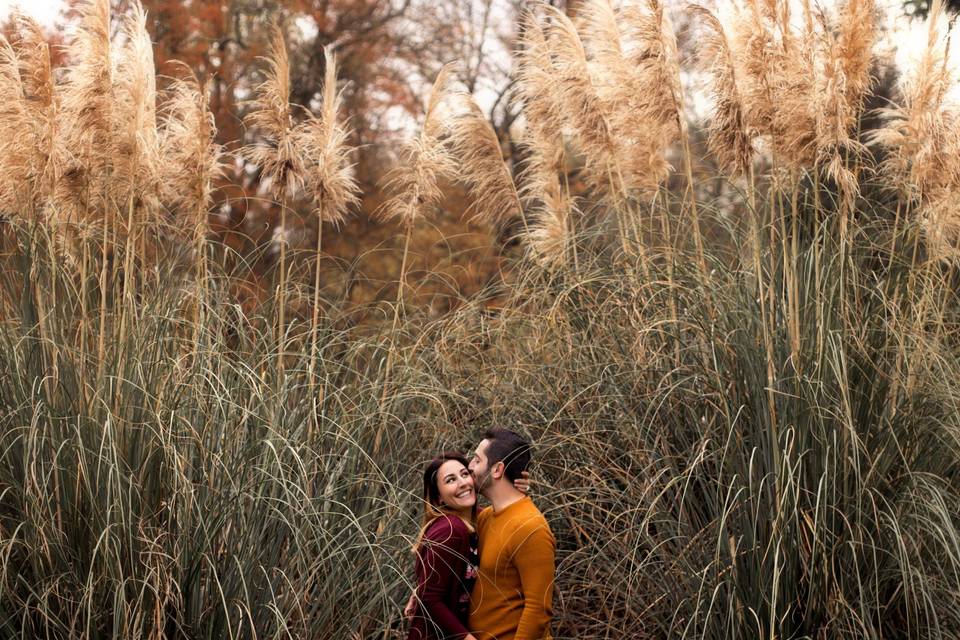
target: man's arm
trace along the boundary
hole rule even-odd
[[[524,599],[524,607],[515,636],[515,640],[539,640],[543,638],[549,626],[553,614],[552,605],[555,565],[555,539],[547,526],[538,526],[530,531],[514,553],[513,562],[519,573]]]

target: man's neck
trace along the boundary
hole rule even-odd
[[[492,505],[494,512],[499,512],[524,498],[525,494],[516,489],[511,482],[503,482],[501,483],[495,483],[485,492],[485,496]]]

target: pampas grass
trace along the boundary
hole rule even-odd
[[[927,41],[916,69],[904,81],[901,104],[881,111],[886,121],[884,127],[872,133],[871,142],[885,148],[888,153],[882,167],[885,174],[906,198],[924,226],[932,254],[939,259],[954,260],[960,253],[957,248],[960,241],[960,219],[956,214],[956,192],[960,184],[956,167],[960,153],[957,141],[960,130],[960,110],[948,100],[948,93],[956,85],[955,72],[950,61],[950,38],[944,4],[938,0],[932,4],[927,20]]]
[[[0,208],[9,213],[26,211],[34,216],[43,216],[46,212],[45,204],[52,185],[56,117],[49,49],[37,21],[16,13],[11,19],[14,42],[1,41],[0,79],[3,83],[3,95],[7,96],[0,119],[2,134],[0,155],[2,164],[0,187]]]
[[[318,219],[312,321],[273,330],[284,306],[250,312],[228,295],[236,277],[208,249],[207,217],[224,163],[204,88],[189,74],[155,100],[143,14],[136,6],[114,42],[105,2],[87,3],[63,82],[55,85],[37,33],[26,28],[0,47],[0,126],[1,138],[4,255],[0,294],[0,635],[12,637],[243,637],[396,638],[405,635],[401,607],[411,591],[410,543],[418,528],[417,470],[432,450],[472,448],[490,423],[517,429],[536,443],[535,497],[559,540],[555,638],[955,638],[960,627],[960,441],[957,264],[917,259],[955,255],[958,125],[942,4],[933,6],[927,51],[875,139],[887,155],[878,181],[856,131],[870,85],[872,4],[851,0],[834,15],[773,0],[751,3],[726,26],[700,8],[694,11],[705,33],[701,54],[717,90],[709,147],[727,173],[749,175],[717,199],[699,182],[719,183],[691,154],[674,40],[663,5],[651,1],[585,5],[576,22],[539,3],[525,20],[517,74],[526,153],[517,194],[495,135],[474,102],[454,84],[452,64],[437,76],[420,129],[391,178],[382,215],[400,222],[405,250],[393,319],[357,327],[319,311],[322,225],[338,222],[356,206],[348,132],[329,50],[319,116],[289,104],[289,59],[279,30],[248,120],[251,146],[244,152],[284,210],[301,205]],[[409,247],[418,222],[440,207],[448,184],[465,185],[484,218],[530,213],[525,255],[506,246],[500,260],[508,276],[440,318],[404,301]],[[137,242],[148,236],[172,254],[190,239],[141,226],[156,206],[190,235],[202,266],[194,279],[178,260],[154,260],[147,275]],[[599,209],[637,224],[641,215],[662,221],[664,242],[648,242],[651,232],[620,235],[624,255],[581,214]],[[56,219],[84,222],[101,236],[77,242],[77,265],[58,259]],[[687,181],[663,180],[667,150],[683,154]],[[566,167],[580,163],[593,188],[571,193]],[[26,216],[32,196],[48,216]],[[642,270],[623,259],[643,253]],[[104,132],[93,139],[77,122]]]
[[[316,118],[311,112],[295,131],[296,145],[305,156],[305,189],[311,196],[314,214],[320,224],[324,222],[339,225],[345,218],[348,211],[359,203],[358,193],[359,189],[353,175],[353,167],[350,162],[349,131],[340,121],[341,98],[337,88],[337,60],[331,49],[325,48],[325,74],[322,95],[321,116]]]
[[[161,121],[160,140],[162,201],[170,215],[177,221],[187,222],[186,228],[190,230],[189,237],[201,245],[200,240],[209,234],[208,213],[213,203],[215,183],[224,176],[225,151],[216,138],[217,130],[213,115],[210,111],[207,87],[201,87],[196,77],[190,74],[186,78],[174,80],[168,90]]]
[[[111,137],[114,142],[112,153],[113,167],[110,184],[110,199],[129,210],[128,228],[133,222],[133,215],[138,215],[144,223],[151,222],[143,218],[156,215],[159,209],[160,148],[157,127],[157,103],[155,69],[152,44],[146,28],[146,15],[140,4],[134,4],[129,15],[123,20],[122,31],[125,42],[118,55],[114,93],[115,123],[116,130]]]
[[[448,129],[451,151],[461,166],[460,177],[468,184],[468,192],[472,201],[467,213],[477,220],[496,226],[517,217],[522,217],[522,206],[512,177],[503,159],[500,142],[494,130],[471,95],[463,91],[451,93],[452,111]]]
[[[533,224],[526,229],[528,249],[536,260],[546,268],[566,266],[573,221],[571,215],[574,203],[567,187],[561,183],[561,173],[565,181],[566,152],[564,147],[562,105],[555,91],[552,56],[543,28],[536,14],[529,11],[523,14],[516,73],[518,94],[522,104],[525,121],[522,143],[527,153],[521,172],[522,186],[521,193],[529,208],[535,210]]]
[[[290,103],[290,65],[283,31],[279,25],[274,25],[264,81],[257,88],[253,108],[244,119],[248,127],[263,137],[244,149],[244,156],[258,167],[273,193],[281,199],[279,281],[277,292],[278,316],[278,342],[283,350],[286,343],[285,315],[287,276],[286,254],[287,238],[287,210],[295,197],[305,194],[312,198],[318,226],[317,261],[319,257],[321,227],[324,222],[340,223],[349,207],[358,203],[357,190],[348,158],[347,131],[336,122],[339,99],[336,89],[336,60],[328,50],[322,112],[320,119],[304,108],[300,123],[294,120],[294,110]],[[314,318],[318,300],[314,295]],[[319,261],[316,274],[316,281],[319,277]]]
[[[604,193],[615,195],[623,194],[622,172],[619,167],[613,133],[590,77],[585,49],[573,22],[561,11],[552,6],[540,2],[539,11],[542,19],[547,21],[544,28],[552,62],[554,103],[559,105],[563,119],[573,130],[585,156],[585,174],[590,185]],[[529,21],[528,28],[533,28],[533,21]]]
[[[658,5],[651,5],[658,13],[644,14],[635,6],[629,5],[618,15],[608,0],[592,0],[582,5],[582,39],[593,63],[589,65],[596,89],[618,148],[616,153],[626,188],[640,190],[646,195],[656,191],[671,169],[665,158],[665,152],[678,133],[678,106],[672,85],[679,80],[679,74],[674,78],[669,75],[675,60],[675,52],[664,47],[659,28],[662,15]],[[626,43],[618,25],[619,21],[625,25]]]
[[[263,181],[274,195],[285,202],[299,193],[303,184],[305,172],[294,134],[294,116],[290,101],[290,63],[283,30],[279,24],[274,24],[270,38],[268,54],[263,59],[267,66],[264,72],[264,80],[256,87],[254,99],[244,119],[247,129],[256,132],[256,141],[244,148],[245,158],[258,168]]]
[[[0,108],[0,172],[4,179],[0,180],[0,210],[6,215],[12,215],[25,203],[20,191],[25,186],[28,163],[23,156],[21,144],[18,144],[17,134],[28,122],[18,59],[13,47],[5,38],[0,37],[0,93],[6,97]]]
[[[445,178],[454,178],[457,174],[457,164],[440,138],[446,131],[446,122],[440,115],[440,105],[449,90],[448,84],[455,65],[449,64],[443,67],[436,77],[429,93],[420,134],[408,143],[404,150],[402,160],[387,178],[385,189],[391,195],[378,211],[378,216],[385,221],[397,220],[404,229],[409,229],[427,212],[438,205],[443,196],[441,181]]]
[[[711,89],[714,105],[708,128],[707,145],[722,170],[734,176],[746,173],[751,164],[754,152],[752,137],[747,128],[744,102],[737,83],[737,71],[723,25],[712,13],[702,7],[695,5],[690,8],[705,25],[706,30],[698,44],[698,51],[702,61],[712,77]]]
[[[60,97],[61,105],[61,156],[57,161],[57,182],[52,198],[52,206],[58,219],[70,223],[80,223],[81,236],[89,225],[99,220],[107,226],[116,215],[107,205],[106,192],[116,120],[114,112],[114,74],[115,58],[110,38],[109,0],[89,0],[81,6],[82,19],[74,39],[66,50],[71,62],[66,71]]]
[[[313,389],[315,384],[315,359],[318,352],[319,328],[320,287],[323,227],[324,223],[340,224],[350,209],[359,205],[359,188],[354,178],[349,158],[350,150],[347,144],[349,132],[340,121],[341,99],[337,87],[337,59],[330,48],[325,48],[325,72],[320,118],[316,117],[311,113],[296,131],[298,145],[307,158],[306,188],[311,195],[317,228],[316,232],[315,261],[311,331],[311,359],[309,372],[310,398],[314,397]],[[315,411],[311,416],[311,425],[315,424]]]

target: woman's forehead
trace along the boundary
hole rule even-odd
[[[447,460],[439,467],[438,471],[438,475],[442,476],[452,472],[455,473],[464,468],[465,468],[463,464],[456,460]]]

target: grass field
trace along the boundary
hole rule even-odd
[[[704,57],[719,92],[710,143],[717,174],[692,157],[671,50],[676,46],[658,3],[615,14],[599,1],[576,23],[542,6],[528,20],[518,78],[526,112],[529,156],[515,184],[472,101],[440,75],[422,131],[410,144],[407,171],[393,174],[387,208],[408,241],[451,170],[475,196],[475,214],[493,226],[513,220],[525,251],[509,255],[511,275],[437,319],[405,302],[404,266],[396,302],[382,320],[352,327],[322,301],[313,278],[290,279],[281,253],[271,301],[248,313],[231,296],[244,263],[207,234],[204,225],[220,163],[200,86],[184,80],[157,114],[143,21],[129,20],[126,49],[110,53],[107,4],[89,4],[64,84],[23,70],[43,47],[28,38],[2,50],[0,79],[18,92],[0,118],[30,133],[4,140],[0,348],[0,638],[403,638],[402,608],[413,580],[411,545],[419,527],[418,469],[438,449],[470,450],[491,424],[519,430],[535,442],[534,496],[558,538],[555,638],[960,638],[960,307],[954,233],[958,122],[948,100],[942,6],[931,11],[929,51],[874,134],[857,132],[873,62],[869,3],[851,0],[831,25],[820,15],[798,31],[776,13],[745,12],[730,31],[704,13]],[[335,65],[329,64],[323,114],[288,130],[283,89],[282,33],[252,123],[263,137],[247,158],[273,170],[271,194],[284,208],[306,193],[322,220],[337,219],[354,195],[336,110]],[[576,152],[590,193],[573,194],[558,168]],[[678,178],[667,183],[669,149],[681,149]],[[286,314],[293,298],[312,300],[311,314]],[[104,64],[122,75],[103,85]]]

